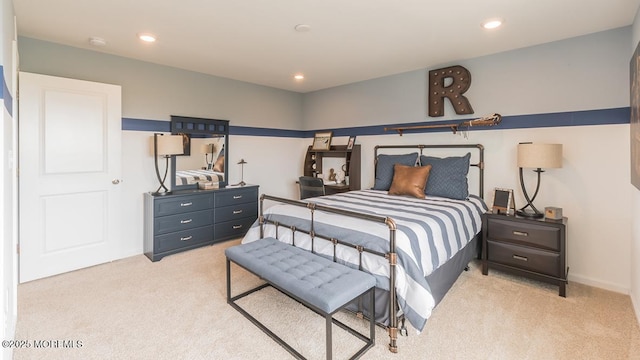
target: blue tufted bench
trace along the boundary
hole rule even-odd
[[[333,319],[333,315],[351,301],[369,292],[371,309],[375,309],[375,278],[369,274],[337,263],[308,251],[284,243],[272,238],[266,238],[254,242],[230,247],[225,250],[227,280],[227,302],[297,358],[304,359],[304,357],[238,305],[236,301],[267,286],[272,286],[292,298],[326,318],[326,359],[332,359],[332,334],[331,330],[333,322],[367,343],[351,358],[357,359],[375,344],[375,317],[370,315],[370,333],[368,338],[337,320]],[[236,296],[231,297],[231,286],[230,265],[231,261],[266,281],[266,283]]]

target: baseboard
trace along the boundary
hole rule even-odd
[[[638,294],[633,292],[630,294],[633,310],[634,308],[634,312],[639,325],[640,325],[640,299],[638,299]]]
[[[574,282],[590,286],[628,295],[630,294],[630,289],[627,285],[626,287],[622,285],[605,282],[600,281],[589,278],[577,275],[573,275],[572,276],[570,272],[568,279],[569,283]]]

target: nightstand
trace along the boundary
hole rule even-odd
[[[560,220],[535,219],[486,213],[482,218],[483,239],[482,256],[482,274],[487,275],[490,267],[510,273],[527,277],[536,280],[551,283],[559,286],[559,295],[566,298],[566,289],[568,269],[566,265],[566,248],[567,240],[566,236],[567,218]]]

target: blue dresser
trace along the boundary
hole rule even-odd
[[[165,256],[211,244],[240,237],[246,233],[253,222],[257,219],[258,205],[258,185],[248,185],[241,187],[231,187],[213,190],[190,190],[175,192],[169,195],[155,196],[151,193],[144,193],[144,253],[151,261],[157,261]]]

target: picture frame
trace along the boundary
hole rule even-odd
[[[347,150],[352,150],[355,144],[356,136],[350,136],[347,145]]]
[[[330,150],[332,135],[332,131],[326,131],[324,132],[319,132],[315,133],[314,140],[312,146],[312,150]]]
[[[509,215],[512,208],[515,215],[515,207],[513,191],[512,189],[496,188],[494,190],[492,209],[493,214],[500,214]]]

